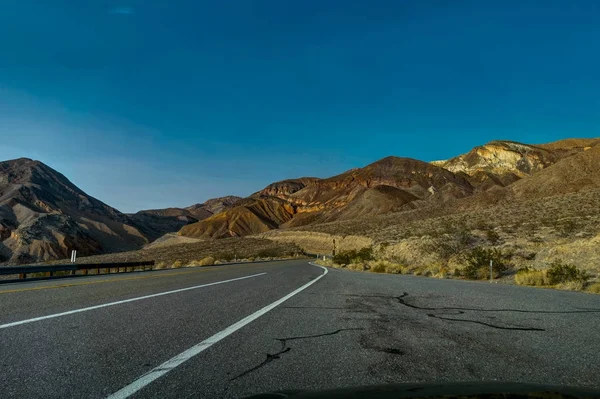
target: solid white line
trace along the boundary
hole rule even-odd
[[[278,300],[250,315],[192,347],[151,370],[127,386],[107,397],[110,399],[123,399],[129,397],[157,379],[161,377],[177,367],[186,361],[197,355],[216,343],[255,320],[279,305],[315,283],[329,272],[326,268],[319,265],[315,265],[311,263],[311,265],[319,267],[324,270],[323,274]]]
[[[241,280],[261,276],[268,273],[260,273],[252,275],[226,280],[211,283],[194,286],[170,291],[148,295],[119,301],[112,302],[94,306],[69,311],[55,314],[48,315],[1,325],[0,324],[0,329],[2,329],[54,318],[65,316],[73,314],[107,307],[132,302],[157,297],[206,287]]]

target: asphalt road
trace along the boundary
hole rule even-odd
[[[281,389],[317,389],[386,383],[436,381],[510,381],[600,388],[600,296],[475,282],[365,273],[319,268],[302,260],[187,269],[0,285],[0,397],[101,398],[117,393],[116,397],[156,398],[205,397],[239,397]]]

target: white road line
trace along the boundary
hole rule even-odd
[[[60,313],[48,315],[20,321],[0,325],[0,329],[2,329],[54,318],[65,316],[73,314],[107,307],[132,302],[157,297],[201,288],[210,286],[217,285],[250,278],[261,276],[268,273],[260,273],[252,275],[226,280],[205,284],[185,288],[164,292],[129,299],[107,303]]]
[[[324,267],[310,263],[314,266],[320,267],[324,270],[323,274],[278,300],[272,303],[201,342],[151,370],[127,386],[107,397],[110,399],[124,399],[129,397],[151,383],[169,372],[188,360],[202,352],[221,340],[255,320],[310,286],[315,283],[327,274],[328,270]]]

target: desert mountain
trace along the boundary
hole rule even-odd
[[[540,147],[507,141],[494,141],[487,144],[476,147],[467,153],[456,157],[446,161],[434,161],[433,164],[440,166],[454,173],[458,173],[462,172],[470,176],[480,172],[485,172],[500,176],[507,174],[513,174],[519,178],[529,175],[546,167],[556,162],[559,157],[551,151]]]
[[[206,239],[252,235],[283,228],[291,231],[300,229],[326,233],[344,225],[343,231],[371,231],[393,237],[388,231],[400,231],[412,223],[461,214],[477,215],[481,220],[503,215],[502,221],[532,212],[543,212],[547,198],[561,197],[550,201],[556,215],[559,210],[562,218],[569,217],[576,193],[590,210],[600,186],[600,139],[569,139],[547,144],[530,145],[506,141],[493,141],[449,160],[429,163],[407,158],[388,157],[361,168],[356,168],[329,178],[307,177],[276,182],[244,199],[233,197],[218,198],[185,208],[170,208],[141,211],[135,214],[123,214],[80,190],[62,175],[42,163],[28,159],[0,162],[0,262],[21,263],[67,257],[70,249],[77,248],[80,255],[119,251],[138,248],[169,232],[178,231],[179,236]],[[412,231],[417,231],[420,225],[411,225]],[[526,223],[531,224],[533,219],[527,218]]]
[[[464,175],[469,181],[474,186],[480,191],[484,191],[494,187],[505,187],[523,178],[531,175],[554,164],[563,158],[576,154],[597,143],[598,139],[567,139],[548,144],[536,145],[530,145],[508,141],[493,141],[484,145],[476,147],[467,153],[445,161],[435,161],[431,163],[442,167],[454,173]]]
[[[508,141],[493,141],[449,160],[427,163],[408,158],[388,157],[361,168],[353,169],[339,175],[324,179],[312,178],[291,179],[273,183],[220,214],[189,225],[180,230],[179,235],[192,237],[217,238],[261,233],[272,229],[311,226],[324,223],[358,219],[419,208],[438,208],[442,205],[463,208],[476,204],[494,203],[518,196],[549,195],[593,183],[594,179],[581,178],[573,180],[577,170],[587,176],[592,172],[599,139],[569,139],[542,145],[531,145]]]
[[[590,146],[579,147],[580,151],[576,151],[573,155],[565,157],[552,166],[537,173],[526,179],[523,179],[513,184],[510,188],[511,192],[518,198],[530,199],[540,198],[576,192],[590,188],[595,188],[600,187],[600,145],[597,141]]]
[[[179,231],[183,227],[189,224],[198,222],[221,212],[231,207],[242,198],[234,196],[227,196],[218,198],[210,199],[203,203],[196,204],[185,208],[171,208],[147,210],[143,210],[136,213],[128,215],[132,223],[152,241],[162,236],[167,233]]]
[[[442,201],[452,198],[459,198],[471,195],[474,189],[467,179],[440,167],[413,159],[388,157],[362,168],[355,169],[327,179],[305,178],[281,181],[272,184],[243,201],[238,202],[236,206],[220,214],[183,228],[178,234],[191,237],[218,238],[260,233],[276,228],[297,226],[385,213],[413,207],[421,201]]]
[[[135,214],[124,214],[83,192],[63,175],[39,161],[22,158],[0,163],[0,263],[18,264],[64,258],[68,257],[72,249],[77,249],[80,256],[137,249],[169,232],[176,232],[184,226],[211,216],[230,206],[240,198],[232,196],[214,199],[184,209],[176,208],[142,211]]]
[[[294,212],[294,207],[287,202],[276,197],[268,197],[266,198],[250,198],[240,201],[232,208],[221,213],[199,222],[185,226],[179,231],[179,235],[191,237],[204,238],[218,238],[242,236],[264,232],[277,228],[284,223],[292,219]]]
[[[138,248],[149,241],[136,227],[131,225],[127,216],[83,192],[60,173],[38,161],[23,158],[0,163],[0,261],[8,261],[20,263],[68,257],[69,250],[76,248],[81,255]]]
[[[199,220],[201,220],[207,217],[220,213],[225,210],[231,207],[243,198],[235,196],[226,196],[207,200],[203,203],[193,205],[184,209],[192,214],[191,215]]]

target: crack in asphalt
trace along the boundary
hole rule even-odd
[[[230,381],[233,381],[253,372],[263,367],[269,363],[280,358],[281,355],[291,350],[291,348],[287,347],[274,354],[271,354],[267,353],[266,355],[266,359],[261,363],[256,366],[251,368],[236,376],[230,379]]]
[[[497,329],[505,330],[528,331],[546,331],[545,329],[530,327],[507,327],[495,325],[475,320],[459,319],[443,317],[433,314],[427,314],[428,317],[436,318],[442,320],[462,322],[478,324]]]
[[[275,360],[280,359],[282,354],[289,352],[292,348],[286,345],[288,341],[317,338],[328,336],[335,335],[341,332],[346,331],[364,330],[364,328],[343,328],[331,332],[320,334],[306,336],[302,336],[283,338],[274,338],[274,340],[279,341],[281,345],[281,349],[277,353],[271,354],[267,353],[264,361],[257,365],[228,380],[233,381],[249,374],[265,366],[271,362]]]
[[[577,310],[567,311],[543,311],[515,309],[489,309],[475,308],[453,307],[439,307],[435,308],[427,307],[422,307],[408,303],[402,299],[409,295],[409,294],[405,292],[401,296],[395,297],[401,304],[411,308],[422,310],[429,310],[433,311],[440,310],[450,310],[467,311],[490,312],[509,312],[528,313],[551,314],[570,314],[593,313],[600,313],[600,309]]]
[[[457,314],[465,314],[465,311],[480,311],[484,312],[505,311],[511,311],[531,313],[538,313],[536,312],[517,310],[510,310],[506,309],[498,310],[469,308],[447,307],[432,308],[430,307],[422,307],[408,303],[403,299],[409,295],[406,291],[400,296],[396,297],[400,304],[413,309],[434,311],[445,310],[450,310],[457,311]],[[504,330],[523,331],[546,331],[545,329],[532,327],[514,326],[501,326],[480,321],[475,320],[461,319],[445,317],[431,313],[427,313],[427,317],[436,318],[442,320],[477,324],[496,329]]]

